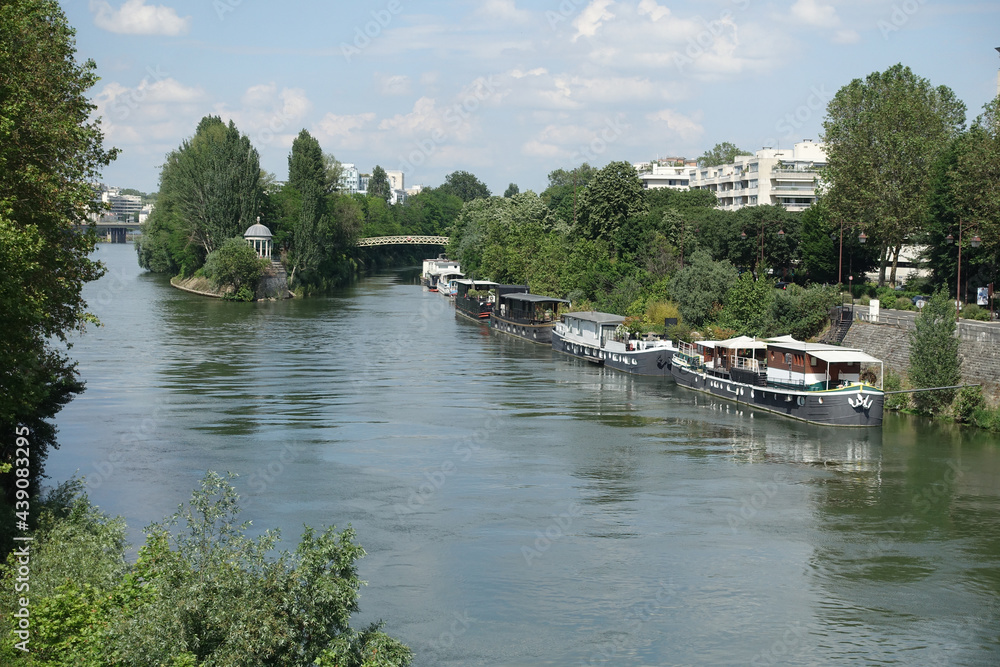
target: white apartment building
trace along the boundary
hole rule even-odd
[[[804,140],[790,149],[763,148],[751,156],[738,156],[733,163],[711,167],[695,167],[655,164],[639,176],[646,188],[669,187],[677,189],[704,189],[715,193],[720,209],[736,210],[745,206],[768,205],[780,205],[790,211],[803,211],[815,202],[819,178],[818,169],[826,164],[825,148],[822,143]]]
[[[354,194],[362,190],[360,179],[360,172],[353,163],[342,163],[342,173],[339,182],[341,190],[347,194]]]

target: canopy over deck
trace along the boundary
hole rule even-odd
[[[563,319],[574,318],[583,321],[592,322],[601,325],[612,324],[617,325],[622,323],[626,318],[623,316],[595,311],[579,311],[577,312],[563,313]]]

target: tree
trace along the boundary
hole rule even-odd
[[[595,175],[583,193],[580,202],[580,217],[576,232],[586,238],[592,239],[600,237],[611,239],[616,229],[629,218],[643,216],[649,213],[642,184],[635,169],[629,162],[611,162]]]
[[[55,427],[49,422],[72,397],[83,390],[74,363],[59,349],[70,331],[80,331],[96,318],[88,313],[81,292],[83,285],[103,275],[104,267],[90,258],[96,236],[85,226],[87,213],[98,211],[91,183],[100,180],[100,169],[116,158],[117,149],[105,149],[99,121],[90,119],[95,107],[85,94],[98,79],[94,61],[76,62],[74,32],[57,2],[42,0],[16,0],[0,4],[0,261],[3,267],[0,301],[3,323],[0,339],[0,465],[14,461],[18,435],[29,439],[31,451],[27,492],[35,495],[49,449],[57,447]],[[1,501],[15,501],[15,475],[0,475]],[[4,543],[10,533],[4,529]]]
[[[504,193],[504,198],[509,198],[519,193],[520,191],[518,186],[514,183],[510,183],[508,187]]]
[[[340,182],[343,174],[343,165],[330,153],[326,153],[322,156],[325,168],[325,181],[323,190],[325,194],[330,195],[341,191],[341,186]]]
[[[241,234],[259,218],[264,199],[259,156],[247,137],[241,134],[232,121],[226,126],[219,117],[206,116],[200,122],[194,136],[168,155],[161,172],[158,205],[144,224],[142,237],[137,246],[140,266],[155,272],[178,272],[184,276],[202,265],[207,254],[219,247],[227,239]]]
[[[289,172],[287,184],[293,187],[301,193],[312,190],[319,193],[325,193],[328,181],[328,164],[318,141],[307,130],[303,129],[292,143],[291,151],[288,158]]]
[[[490,197],[491,193],[488,187],[475,176],[469,172],[463,171],[456,171],[446,176],[445,183],[439,188],[450,194],[452,194],[460,198],[465,202],[469,202],[477,199]]]
[[[775,298],[774,281],[769,279],[755,279],[751,272],[743,272],[726,293],[720,320],[721,325],[733,329],[740,335],[763,337],[769,335],[772,324],[771,316]]]
[[[307,526],[295,552],[282,551],[276,558],[268,557],[280,538],[276,531],[266,531],[255,539],[246,535],[250,524],[240,522],[239,496],[229,480],[209,471],[187,504],[163,521],[145,528],[146,540],[134,564],[126,563],[125,523],[101,514],[80,491],[80,483],[59,492],[68,497],[46,512],[32,546],[31,611],[34,631],[26,664],[91,667],[106,665],[233,665],[349,667],[392,667],[410,664],[411,650],[381,631],[379,622],[359,631],[350,627],[350,617],[359,610],[357,560],[365,555],[352,529],[315,531]],[[0,600],[11,604],[18,563],[12,558],[3,572]],[[0,658],[13,658],[12,617],[5,614]]]
[[[717,143],[712,149],[706,151],[698,160],[699,167],[709,167],[732,163],[735,161],[735,157],[743,155],[751,155],[751,153],[739,148],[732,143],[728,142]]]
[[[204,269],[205,274],[217,288],[230,288],[235,300],[252,301],[257,283],[261,278],[268,263],[265,259],[260,258],[242,237],[234,237],[224,242],[220,247],[207,256]]]
[[[388,203],[391,197],[391,189],[387,174],[381,166],[376,165],[368,182],[367,193],[369,197],[379,197]]]
[[[961,382],[959,340],[955,335],[956,325],[954,305],[945,291],[939,291],[931,297],[915,319],[915,330],[910,333],[911,347],[909,377],[915,388],[954,386]],[[948,407],[954,398],[955,389],[914,393],[913,399],[918,409],[926,412],[937,413]]]
[[[895,282],[895,269],[901,247],[907,236],[921,231],[927,216],[927,196],[932,172],[931,166],[948,143],[965,127],[965,105],[945,86],[933,88],[928,80],[917,76],[907,67],[898,64],[882,72],[871,73],[865,80],[856,79],[839,90],[828,105],[824,128],[824,140],[827,146],[827,165],[823,170],[823,178],[830,186],[826,201],[835,220],[842,218],[865,232],[869,243],[880,250],[879,285],[886,283],[886,267],[891,263],[890,281]]]
[[[738,273],[729,261],[714,262],[709,253],[702,249],[693,254],[683,269],[677,272],[670,284],[669,290],[673,299],[677,302],[684,320],[695,326],[702,325],[714,310],[720,309],[730,287],[737,281]]]

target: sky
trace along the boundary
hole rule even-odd
[[[406,185],[438,186],[452,171],[471,171],[499,195],[513,182],[522,190],[544,191],[550,171],[587,163],[599,167],[617,160],[637,162],[670,156],[696,157],[724,140],[750,151],[821,138],[826,105],[840,87],[900,62],[935,85],[949,86],[966,105],[970,123],[997,91],[1000,3],[926,0],[720,0],[673,2],[666,0],[381,0],[350,3],[292,0],[279,4],[250,0],[66,0],[61,4],[76,32],[77,59],[94,59],[101,80],[89,91],[108,144],[122,149],[119,158],[103,171],[105,184],[156,192],[163,157],[193,134],[201,117],[213,114],[234,122],[260,152],[262,168],[285,180],[291,141],[304,128],[318,139],[324,151],[369,173],[375,165],[404,171]]]

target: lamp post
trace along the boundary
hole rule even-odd
[[[959,319],[962,301],[961,288],[962,249],[963,221],[960,217],[959,222],[958,253],[957,280],[956,281],[956,319]],[[970,243],[971,247],[978,248],[981,243],[981,238],[976,234]],[[955,240],[953,235],[949,233],[945,240],[948,245],[952,244]]]

